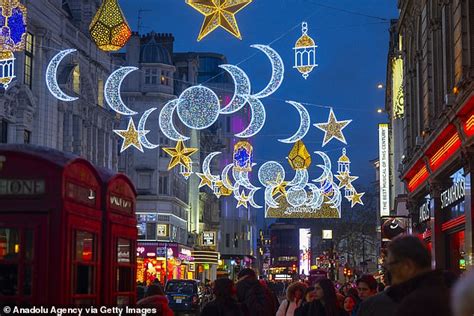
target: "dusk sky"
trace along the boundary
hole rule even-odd
[[[141,33],[156,32],[173,34],[175,38],[175,52],[215,52],[224,54],[230,64],[237,64],[246,71],[252,83],[255,93],[265,87],[270,77],[271,66],[264,54],[250,47],[251,44],[269,44],[281,54],[285,64],[285,79],[279,90],[271,96],[262,100],[267,110],[267,121],[264,127],[253,140],[256,161],[259,165],[269,160],[276,160],[287,166],[285,158],[293,145],[278,142],[277,138],[287,138],[295,133],[299,125],[299,116],[295,108],[285,103],[285,99],[304,103],[311,115],[312,124],[328,121],[329,107],[333,107],[337,120],[354,120],[344,130],[347,146],[334,139],[322,149],[323,132],[312,126],[304,141],[311,153],[317,150],[327,151],[335,165],[344,145],[352,162],[352,174],[360,177],[353,185],[363,187],[375,180],[375,172],[369,161],[378,157],[378,137],[377,124],[387,120],[386,115],[377,113],[376,109],[384,106],[384,90],[377,89],[377,83],[385,82],[390,20],[397,16],[396,1],[364,0],[321,1],[305,0],[255,0],[236,15],[243,39],[239,40],[222,29],[218,29],[199,42],[196,40],[204,17],[181,0],[119,0],[132,30],[137,31],[138,9],[152,11],[142,13]],[[310,35],[318,44],[317,57],[318,67],[314,69],[306,81],[294,67],[293,45],[301,35],[301,24],[304,20],[308,23]],[[313,166],[320,163],[315,156],[310,175],[313,180],[319,171]]]

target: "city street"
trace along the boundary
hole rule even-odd
[[[474,0],[139,0],[0,0],[0,315],[99,315],[294,316],[474,316],[474,188],[470,182],[474,164]]]

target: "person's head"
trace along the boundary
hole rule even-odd
[[[311,302],[314,297],[314,295],[315,287],[313,286],[306,288],[304,295],[304,298],[306,302]]]
[[[344,298],[344,302],[343,306],[345,311],[349,313],[351,313],[355,307],[357,303],[357,302],[354,296],[349,295]]]
[[[250,268],[243,268],[238,274],[238,280],[240,280],[244,278],[249,279],[255,279],[256,281],[257,277],[256,274],[254,270]]]
[[[328,316],[336,315],[336,312],[339,308],[336,292],[335,288],[332,281],[328,279],[323,279],[318,281],[315,285],[315,299],[319,300],[323,302],[326,314]]]
[[[302,300],[304,296],[306,288],[305,284],[301,282],[295,282],[291,284],[290,284],[286,292],[286,297],[289,302],[298,301]]]
[[[159,284],[154,283],[149,285],[146,291],[145,296],[146,297],[157,295],[165,295],[164,291],[163,290]]]
[[[377,292],[377,283],[375,279],[372,275],[368,274],[365,274],[360,277],[356,282],[358,294],[361,300],[364,300],[376,294]]]
[[[235,289],[233,281],[227,278],[217,278],[213,283],[213,292],[217,299],[228,299],[232,298],[235,294]]]
[[[420,274],[424,273],[431,270],[431,257],[430,253],[423,242],[415,236],[409,235],[405,235],[394,238],[388,245],[387,250],[387,257],[385,261],[386,268],[390,271],[393,285],[399,284],[409,280]]]
[[[474,315],[474,304],[471,303],[474,302],[474,286],[473,288],[474,280],[474,270],[467,273],[454,285],[451,296],[452,301],[452,305],[454,316],[470,316]]]

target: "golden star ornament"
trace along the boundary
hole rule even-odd
[[[205,16],[198,38],[199,42],[201,40],[220,26],[221,27],[236,37],[241,39],[241,35],[235,16],[235,14],[251,3],[254,0],[186,0],[186,3]]]
[[[239,197],[238,200],[237,208],[241,206],[245,206],[243,207],[248,208],[249,197],[242,191],[242,192]]]
[[[341,189],[345,187],[348,189],[354,188],[353,187],[351,183],[354,181],[358,179],[358,177],[356,176],[352,176],[347,172],[343,172],[335,176],[339,181],[339,186]]]
[[[284,181],[279,185],[275,187],[272,191],[272,196],[274,196],[278,194],[280,194],[285,197],[286,197],[287,194],[286,189],[288,182]]]
[[[191,165],[192,161],[190,157],[199,150],[196,148],[189,148],[185,147],[184,143],[181,139],[176,144],[175,148],[162,148],[171,158],[168,168],[169,171],[179,164],[185,166],[189,170],[191,170]]]
[[[348,124],[352,122],[352,120],[337,121],[334,113],[331,107],[328,121],[325,123],[318,123],[314,124],[315,127],[325,132],[323,143],[322,145],[323,147],[328,143],[334,138],[346,144],[347,144],[345,137],[342,131]]]
[[[134,122],[132,118],[130,118],[128,125],[127,130],[112,130],[123,139],[123,142],[121,148],[121,152],[125,151],[125,150],[131,146],[132,146],[143,152],[143,149],[142,144],[140,141],[140,137],[144,136],[150,131],[137,130],[135,126]]]
[[[200,179],[201,180],[199,186],[199,188],[206,186],[207,186],[212,189],[213,187],[212,180],[208,178],[205,174],[201,173],[196,173],[196,174]]]
[[[358,193],[354,191],[352,195],[347,197],[347,198],[351,203],[351,208],[352,208],[357,204],[364,205],[362,199],[362,197],[365,193],[366,192]]]

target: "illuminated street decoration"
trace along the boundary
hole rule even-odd
[[[233,157],[234,165],[234,169],[238,171],[244,171],[248,172],[252,171],[253,151],[253,147],[249,142],[245,141],[238,141],[234,146]]]
[[[247,74],[240,68],[234,65],[225,64],[218,66],[230,74],[234,82],[235,91],[233,96],[230,102],[223,108],[220,111],[221,114],[231,114],[236,112],[240,110],[246,105],[247,99],[251,92],[251,85],[250,80]]]
[[[204,22],[203,22],[200,33],[197,40],[200,41],[209,34],[219,27],[221,27],[234,36],[241,39],[241,35],[235,16],[242,9],[252,2],[252,0],[234,0],[230,1],[226,0],[186,0],[186,3],[205,16]]]
[[[189,137],[183,135],[178,132],[175,127],[173,123],[173,114],[177,106],[179,99],[175,99],[170,101],[165,104],[160,112],[159,119],[159,125],[161,130],[166,137],[174,141],[184,140],[183,141],[189,140]]]
[[[202,86],[194,86],[189,88],[188,88],[180,95],[177,106],[177,113],[180,119],[187,127],[198,130],[206,129],[216,122],[218,118],[220,109],[219,97],[209,88]]]
[[[349,158],[346,154],[346,150],[347,149],[343,148],[341,157],[338,160],[338,174],[334,176],[339,180],[339,186],[342,190],[344,187],[344,195],[346,198],[352,195],[356,191],[351,183],[359,178],[356,176],[351,176],[350,163],[351,163]]]
[[[285,101],[288,103],[294,106],[297,110],[300,116],[300,125],[297,131],[292,137],[285,139],[280,139],[277,141],[284,143],[294,143],[298,141],[299,141],[305,137],[310,128],[310,117],[309,113],[305,107],[300,103],[292,101]]]
[[[307,34],[308,30],[307,22],[302,22],[302,36],[296,41],[294,49],[295,57],[295,63],[294,67],[301,73],[305,80],[308,78],[309,74],[319,64],[316,64],[316,50],[317,46],[312,38]]]
[[[5,52],[7,51],[12,52],[24,50],[26,41],[27,27],[27,10],[25,6],[21,4],[19,0],[0,0],[0,52]]]
[[[390,176],[389,153],[389,135],[388,124],[379,124],[379,171],[380,177],[379,181],[380,201],[380,217],[390,216]]]
[[[59,100],[67,102],[77,101],[78,97],[72,97],[64,93],[60,87],[57,81],[57,74],[58,68],[62,60],[68,55],[76,51],[76,49],[68,49],[59,52],[52,58],[48,65],[46,69],[46,76],[45,74],[46,84],[48,89],[53,96]]]
[[[250,123],[246,129],[240,133],[239,133],[234,136],[241,138],[249,138],[256,135],[263,127],[265,123],[266,117],[266,112],[262,102],[258,99],[252,96],[248,96],[248,102],[250,106],[251,112],[251,119]]]
[[[132,72],[138,69],[137,67],[121,67],[112,73],[108,78],[105,84],[104,89],[104,96],[107,103],[111,109],[118,113],[122,115],[134,115],[138,113],[128,108],[124,103],[121,97],[120,92],[121,86],[124,79]]]
[[[294,145],[292,149],[289,154],[288,158],[290,166],[295,170],[300,170],[304,169],[304,170],[308,169],[311,164],[311,157],[304,143],[300,140],[298,140]]]
[[[206,177],[206,178],[211,180],[212,184],[213,183],[220,180],[220,178],[221,177],[212,175],[210,171],[210,166],[212,159],[216,156],[221,154],[221,152],[212,152],[206,156],[202,164],[202,167],[203,173]]]
[[[3,51],[5,52],[0,52],[0,84],[2,84],[5,90],[6,90],[14,78],[16,78],[15,71],[15,58],[13,53],[9,51]]]
[[[285,70],[283,61],[280,55],[273,49],[267,45],[254,44],[250,46],[263,52],[267,56],[271,63],[272,69],[272,73],[271,78],[269,82],[265,88],[259,92],[253,95],[253,97],[260,99],[267,97],[271,95],[278,90],[282,83],[283,82]]]
[[[183,165],[189,170],[191,170],[191,166],[192,162],[190,156],[197,152],[199,150],[196,148],[187,148],[182,140],[179,140],[174,148],[162,148],[171,158],[170,162],[168,166],[168,170],[172,169],[178,165]]]
[[[348,124],[352,122],[352,120],[337,121],[332,108],[331,107],[328,121],[325,123],[318,123],[314,124],[315,127],[325,132],[324,139],[322,145],[323,147],[334,138],[346,144],[347,144],[346,140],[342,131]]]
[[[125,150],[131,146],[136,147],[139,151],[143,152],[142,142],[141,144],[140,138],[145,136],[148,132],[149,131],[145,131],[137,130],[134,123],[132,118],[130,118],[129,121],[128,125],[127,130],[112,130],[123,139],[123,142],[121,148],[121,152],[125,151]]]
[[[99,8],[89,27],[90,34],[93,40],[98,47],[100,49],[104,51],[116,51],[125,46],[131,35],[131,30],[125,18],[117,0],[103,0],[102,4]]]
[[[140,142],[142,146],[148,149],[154,149],[160,146],[158,145],[152,144],[146,137],[146,135],[149,131],[145,129],[146,122],[148,118],[151,114],[153,112],[157,109],[156,108],[152,108],[148,110],[144,112],[144,113],[140,119],[138,126],[138,130],[144,133],[139,137]]]
[[[365,194],[364,192],[360,193],[358,193],[354,191],[352,195],[346,198],[351,202],[351,208],[352,208],[357,204],[364,205],[362,200],[362,196]]]

